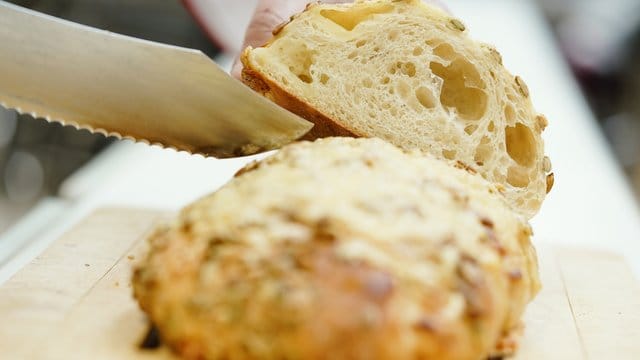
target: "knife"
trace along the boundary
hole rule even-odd
[[[280,147],[304,135],[313,125],[262,97],[231,77],[200,51],[137,39],[73,23],[0,1],[0,105],[37,117],[93,132],[221,158],[246,155]]]

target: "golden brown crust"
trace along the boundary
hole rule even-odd
[[[361,136],[350,131],[339,124],[323,113],[306,102],[300,99],[293,94],[288,92],[259,72],[251,68],[251,64],[247,59],[248,52],[251,48],[247,48],[241,56],[243,67],[241,75],[244,83],[255,91],[261,94],[277,104],[290,111],[313,123],[314,127],[300,140],[313,140],[326,137],[335,136],[342,136],[346,137]]]
[[[314,301],[302,308],[296,307],[280,298],[258,305],[270,310],[270,314],[261,313],[259,319],[235,319],[248,322],[242,325],[201,324],[185,321],[168,329],[166,323],[171,322],[172,314],[157,314],[157,301],[169,288],[155,288],[155,281],[149,281],[151,268],[138,269],[134,277],[135,295],[144,310],[152,314],[169,346],[185,359],[221,359],[225,356],[211,356],[212,350],[208,347],[222,347],[226,350],[213,353],[241,354],[240,358],[369,359],[481,359],[477,355],[491,347],[487,341],[493,336],[477,335],[468,331],[467,326],[488,330],[497,326],[495,290],[489,284],[495,281],[476,274],[472,277],[463,270],[468,265],[463,262],[458,271],[460,290],[469,306],[465,321],[448,321],[436,315],[448,305],[440,289],[434,289],[425,296],[422,311],[425,315],[417,319],[410,329],[396,317],[398,307],[403,307],[406,300],[406,293],[396,291],[396,278],[388,273],[363,263],[346,262],[336,256],[331,245],[295,248],[269,258],[275,266],[266,265],[260,270],[265,273],[298,271],[304,275],[297,279],[285,278],[277,285],[283,289],[300,289],[306,287],[313,290]],[[237,280],[231,279],[219,291],[234,291],[234,283],[239,280],[248,288],[247,293],[260,292],[262,284],[273,280],[255,273],[251,278],[243,276]],[[266,321],[270,334],[261,335],[270,341],[271,348],[262,350],[247,348],[246,339],[256,335],[248,333],[248,329],[264,327]],[[155,266],[185,261],[176,256],[176,248],[155,253]],[[210,319],[211,311],[226,311],[211,304],[186,304],[193,309],[192,316]],[[195,282],[201,272],[187,265],[175,277],[189,276]],[[242,307],[244,311],[251,312],[251,306],[243,302],[230,302],[229,307]],[[287,263],[295,256],[295,268],[278,268],[277,264]],[[401,347],[406,339],[411,339],[411,346]],[[215,333],[207,334],[208,328],[217,329]],[[174,284],[185,280],[177,279],[167,283]],[[179,241],[175,246],[189,246]],[[501,345],[499,354],[506,354]],[[292,296],[293,291],[282,296]],[[204,291],[195,287],[192,291]],[[179,291],[179,286],[170,291]]]

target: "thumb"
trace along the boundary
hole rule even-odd
[[[282,23],[292,15],[303,10],[307,3],[307,0],[259,0],[251,20],[247,28],[242,49],[244,49],[248,46],[256,47],[264,44],[271,38],[273,29],[278,25]],[[242,65],[238,59],[236,59],[233,67],[231,73],[234,77],[239,78],[241,73]]]

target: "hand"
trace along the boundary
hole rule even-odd
[[[272,30],[278,25],[289,19],[291,15],[301,12],[311,0],[259,0],[252,19],[246,31],[243,49],[249,46],[257,47],[266,43],[272,36]],[[231,73],[234,77],[239,78],[241,73],[242,65],[237,58],[232,69]],[[327,0],[322,3],[341,3],[352,2],[348,0]],[[426,2],[439,6],[446,9],[440,1],[436,0],[427,0]]]

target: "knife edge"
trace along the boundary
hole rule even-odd
[[[116,131],[111,131],[101,128],[93,127],[87,124],[80,124],[76,122],[57,119],[52,118],[47,115],[42,115],[35,112],[24,111],[18,106],[12,106],[4,101],[0,101],[0,106],[8,110],[14,111],[20,115],[26,115],[40,121],[44,121],[51,124],[55,123],[65,127],[70,127],[80,131],[85,131],[91,134],[102,136],[106,138],[114,138],[118,140],[125,140],[137,143],[141,143],[150,146],[186,153],[190,155],[206,157],[212,157],[221,159],[234,157],[249,156],[263,151],[267,151],[271,149],[254,149],[257,151],[251,152],[252,149],[239,149],[235,152],[221,151],[216,151],[214,148],[209,151],[205,148],[197,150],[190,148],[184,148],[155,141],[150,141],[144,138],[138,138],[131,135],[123,135]]]

